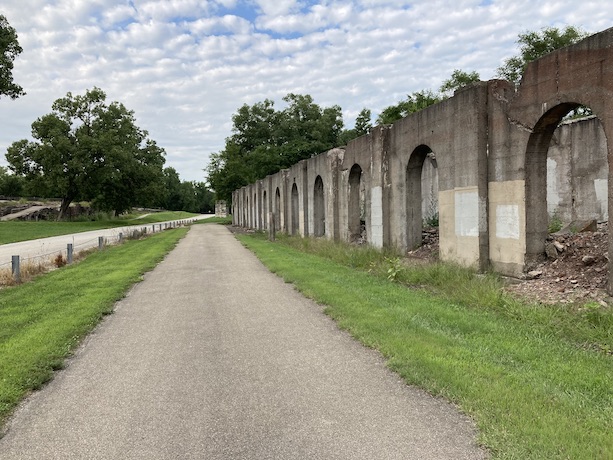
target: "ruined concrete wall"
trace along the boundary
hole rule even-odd
[[[234,193],[235,223],[256,228],[265,226],[258,215],[272,209],[278,219],[277,230],[303,235],[311,235],[370,244],[377,247],[393,247],[405,251],[421,244],[423,220],[439,206],[440,258],[482,268],[489,266],[502,273],[518,277],[543,255],[549,217],[555,210],[563,220],[592,218],[607,219],[613,205],[608,174],[613,135],[613,28],[586,39],[576,45],[556,51],[530,64],[518,89],[511,83],[499,80],[477,83],[456,93],[453,97],[387,126],[376,127],[370,134],[351,141],[344,149],[335,149],[307,160]],[[581,105],[590,107],[598,119],[565,124],[555,130],[567,113]],[[609,239],[609,252],[613,254],[613,238]]]
[[[338,196],[339,216],[339,238],[344,241],[353,241],[370,242],[372,237],[371,224],[371,158],[372,154],[381,155],[378,151],[373,152],[374,140],[382,128],[375,128],[372,135],[363,136],[348,143],[342,158],[339,162]]]
[[[458,261],[466,265],[484,266],[487,262],[487,87],[487,83],[480,83],[465,89],[446,101],[436,104],[395,123],[391,129],[390,150],[390,189],[391,209],[390,213],[391,243],[402,250],[413,249],[421,244],[423,218],[422,176],[424,164],[432,153],[436,158],[438,177],[438,197],[440,254],[442,259]]]
[[[556,216],[565,224],[578,220],[589,220],[608,221],[608,175],[607,142],[601,122],[595,117],[565,122],[556,129],[552,138],[547,155],[547,211],[550,217]]]

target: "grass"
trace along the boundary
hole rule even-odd
[[[170,220],[188,219],[196,214],[179,211],[165,212],[155,213],[142,217],[131,215],[127,217],[89,221],[8,221],[0,222],[0,244],[4,244],[35,239],[101,229],[113,228],[123,226],[148,224]]]
[[[480,434],[480,442],[490,450],[494,459],[610,459],[613,455],[613,359],[610,353],[613,313],[602,307],[594,316],[589,307],[560,307],[523,303],[506,295],[498,278],[492,274],[483,276],[456,266],[441,264],[422,266],[398,265],[397,255],[317,240],[281,237],[275,244],[260,236],[242,235],[238,238],[272,270],[305,294],[326,306],[326,312],[361,342],[381,352],[391,368],[409,383],[451,400],[476,421]],[[390,280],[390,267],[395,276]]]
[[[86,334],[92,330],[104,315],[111,313],[117,300],[121,299],[130,286],[141,279],[142,274],[150,270],[172,249],[188,229],[182,228],[153,235],[143,240],[127,242],[100,252],[94,252],[78,264],[65,267],[42,276],[27,284],[0,290],[0,426],[27,393],[39,388],[52,377],[53,371],[61,368],[65,359]]]
[[[228,225],[232,224],[232,216],[228,216],[226,217],[211,217],[204,219],[198,221],[197,224],[203,224],[214,223],[224,225]]]

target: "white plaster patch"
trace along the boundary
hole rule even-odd
[[[467,237],[479,237],[479,198],[477,192],[459,192],[455,192],[455,228],[456,236]]]
[[[608,179],[594,179],[594,187],[597,201],[600,208],[601,214],[604,220],[608,220]]]
[[[503,239],[512,239],[519,240],[520,234],[519,209],[518,205],[496,205],[496,237]]]
[[[383,247],[383,212],[382,187],[378,186],[371,189],[371,242],[374,247]]]
[[[557,210],[561,200],[560,201],[559,191],[560,193],[557,177],[557,161],[551,158],[547,158],[547,210],[549,215],[553,215]]]

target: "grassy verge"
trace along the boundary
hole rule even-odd
[[[165,212],[155,213],[142,217],[137,217],[131,216],[124,218],[106,219],[90,221],[73,221],[69,222],[63,221],[58,222],[54,221],[8,221],[0,223],[0,244],[4,244],[35,239],[81,232],[102,229],[112,228],[133,225],[140,225],[170,220],[187,219],[196,215],[195,214],[179,211],[175,212]]]
[[[116,301],[120,299],[131,285],[140,280],[142,274],[151,269],[170,251],[188,230],[183,228],[159,233],[140,241],[129,241],[122,245],[109,248],[105,251],[94,253],[78,264],[52,272],[27,284],[0,290],[0,426],[25,395],[38,388],[51,378],[53,371],[62,367],[65,358],[80,341],[100,320],[106,314],[111,312]]]
[[[522,303],[505,295],[496,276],[479,276],[467,270],[441,264],[421,267],[408,267],[393,254],[382,254],[367,248],[352,248],[318,240],[282,238],[276,243],[270,243],[260,236],[243,235],[238,238],[272,270],[310,297],[327,306],[327,313],[364,344],[380,351],[388,359],[388,365],[408,382],[451,400],[475,420],[480,431],[480,441],[490,449],[495,459],[609,459],[613,450],[613,359],[606,349],[611,332],[611,311],[599,311],[595,317],[590,312]],[[584,339],[601,347],[585,346]],[[569,326],[575,323],[579,332]]]
[[[228,225],[232,224],[232,218],[233,217],[230,216],[226,217],[211,217],[197,221],[196,223],[198,224],[202,224],[213,223],[224,225]]]

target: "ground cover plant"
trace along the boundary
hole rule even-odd
[[[39,388],[52,377],[53,371],[62,367],[64,360],[87,333],[91,331],[103,316],[112,312],[115,302],[123,296],[132,284],[140,280],[142,275],[153,268],[176,244],[187,233],[187,227],[158,233],[141,240],[130,240],[119,246],[110,247],[103,251],[93,253],[77,264],[64,267],[40,277],[29,283],[0,290],[0,426],[22,398],[30,392]]]
[[[312,239],[280,237],[274,244],[257,235],[237,235],[269,268],[308,296],[325,305],[328,314],[365,345],[379,350],[393,369],[409,383],[451,400],[476,421],[480,434],[480,442],[490,450],[494,459],[610,459],[613,452],[613,360],[611,353],[613,318],[610,308],[588,304],[583,306],[556,306],[525,303],[511,297],[503,291],[501,282],[495,275],[480,275],[462,268],[441,263],[410,265],[394,253]]]
[[[195,223],[199,224],[203,224],[214,223],[222,225],[228,225],[232,224],[232,216],[228,216],[226,217],[210,217],[200,220]]]
[[[134,215],[130,215],[118,218],[103,218],[95,220],[61,221],[8,221],[0,223],[0,244],[4,244],[35,239],[81,232],[94,230],[111,228],[134,225],[139,225],[148,224],[170,220],[187,219],[196,216],[196,214],[179,211],[169,211],[167,212],[152,213],[144,216]]]

